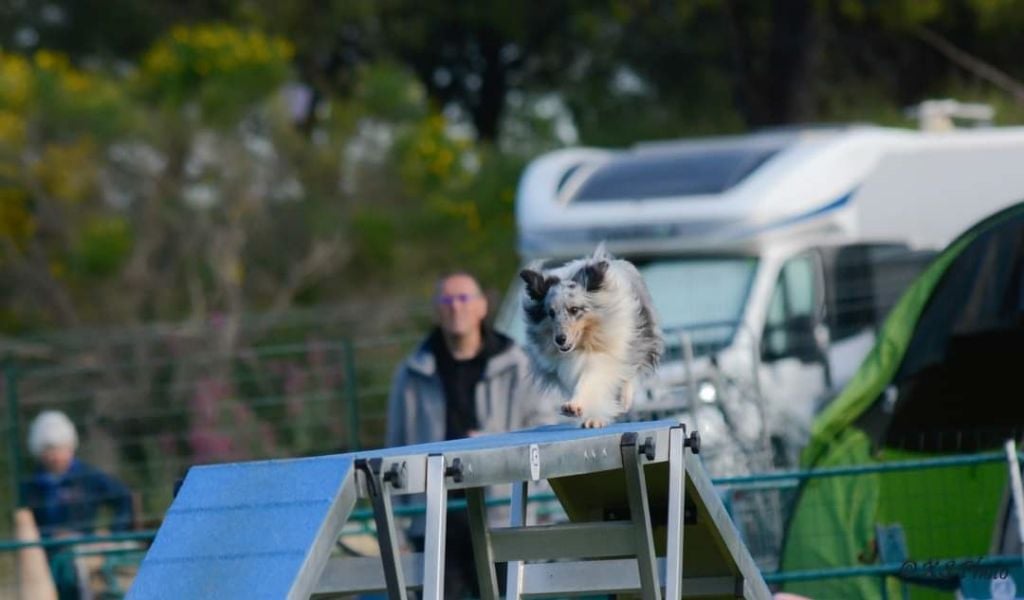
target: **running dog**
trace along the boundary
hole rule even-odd
[[[641,275],[632,263],[610,256],[601,244],[592,256],[572,261],[556,269],[544,270],[536,263],[519,272],[526,285],[523,303],[527,328],[526,350],[530,356],[534,374],[542,385],[559,390],[566,401],[561,407],[562,414],[580,418],[585,428],[604,427],[630,408],[637,383],[641,376],[653,374],[664,350],[664,342],[656,318],[649,292]]]

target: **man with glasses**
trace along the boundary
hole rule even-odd
[[[463,271],[441,277],[436,286],[434,305],[438,324],[397,369],[391,389],[387,430],[388,446],[419,444],[533,427],[550,421],[554,414],[532,386],[526,354],[510,338],[490,328],[486,322],[488,302],[474,277]],[[473,566],[472,549],[465,512],[449,512],[445,582],[446,598],[480,597]],[[418,552],[423,550],[424,518],[416,517],[406,534]]]

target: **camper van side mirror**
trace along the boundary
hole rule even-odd
[[[815,321],[810,315],[799,315],[791,318],[786,322],[787,336],[787,354],[805,363],[821,361],[821,350],[815,334]]]
[[[769,362],[786,358],[795,358],[805,363],[822,361],[822,353],[815,331],[816,323],[811,315],[797,315],[788,319],[784,324],[766,329],[764,338],[762,342],[762,360]]]

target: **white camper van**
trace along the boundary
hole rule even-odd
[[[636,262],[649,286],[670,346],[657,379],[635,402],[637,417],[679,415],[703,435],[705,460],[717,475],[791,464],[803,443],[813,416],[832,392],[850,378],[873,343],[874,334],[891,305],[930,256],[979,219],[1024,198],[1024,128],[974,128],[938,132],[862,126],[792,130],[727,137],[643,144],[624,150],[577,148],[555,151],[533,160],[522,176],[516,203],[519,249],[523,262],[540,258],[558,262],[589,253],[602,240],[613,253]],[[521,292],[516,283],[498,317],[498,325],[522,340]]]

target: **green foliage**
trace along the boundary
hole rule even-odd
[[[931,21],[949,10],[949,3],[942,0],[894,0],[882,2],[875,2],[868,0],[841,0],[838,4],[840,14],[855,21],[861,22],[870,19],[876,19],[884,25],[893,28],[899,28]]]
[[[74,249],[75,269],[82,277],[106,278],[117,272],[128,257],[133,244],[131,226],[127,219],[117,215],[95,215],[86,220]]]
[[[524,158],[502,154],[491,147],[483,147],[480,152],[480,167],[472,183],[460,196],[459,202],[472,207],[473,220],[465,222],[463,227],[465,234],[454,248],[455,252],[473,272],[477,273],[484,285],[503,291],[516,267],[514,208],[515,186],[525,162]]]
[[[24,261],[33,244],[41,246],[43,255],[36,251],[34,269],[46,269],[51,276],[59,276],[65,269],[65,241],[77,236],[75,230],[81,226],[80,216],[95,208],[99,180],[102,146],[128,131],[134,115],[130,101],[114,79],[74,68],[65,56],[46,51],[39,51],[29,57],[0,52],[0,268]]]
[[[861,122],[896,127],[907,126],[908,122],[902,107],[888,100],[883,87],[876,82],[860,80],[843,86],[837,86],[824,91],[819,100],[819,112],[829,116],[829,120],[837,123],[850,122]]]
[[[439,272],[452,269],[467,269],[478,275],[485,286],[503,288],[515,265],[514,204],[514,187],[524,164],[524,158],[502,153],[492,146],[460,138],[452,134],[442,116],[432,116],[419,123],[397,146],[397,154],[406,194],[416,212],[405,214],[405,230],[421,255],[415,263],[420,264],[427,257],[426,272],[421,270],[417,278],[426,286]]]
[[[952,96],[995,104],[1000,123],[1021,122],[1020,104],[947,62],[911,34],[926,26],[1019,77],[1012,32],[1024,19],[1021,3],[1002,0],[731,4],[710,0],[692,3],[572,2],[513,8],[491,2],[454,9],[402,0],[387,3],[330,1],[314,9],[300,3],[245,0],[201,9],[157,4],[130,14],[140,21],[134,40],[67,37],[63,47],[96,53],[69,58],[45,49],[21,55],[0,52],[0,265],[0,270],[19,265],[67,291],[67,306],[79,306],[81,319],[127,320],[142,318],[179,318],[194,310],[222,310],[234,301],[254,310],[275,305],[283,286],[299,303],[343,300],[351,280],[362,279],[379,292],[425,288],[440,269],[460,267],[479,271],[489,286],[503,287],[515,265],[513,194],[521,169],[532,156],[566,143],[622,147],[641,140],[743,131],[747,126],[799,120],[858,121],[911,126],[902,109],[926,96]],[[133,308],[102,300],[101,288],[126,284],[128,264],[153,266]],[[313,84],[317,103],[304,115],[282,86],[298,77]],[[35,322],[53,306],[17,300],[9,306],[33,306]],[[65,2],[58,2],[71,20],[83,18]],[[895,67],[877,59],[892,54]],[[963,14],[974,20],[953,27]],[[486,84],[499,92],[485,99]]]
[[[1024,23],[1024,4],[1018,0],[969,0],[968,4],[976,16],[978,27],[985,32],[1017,32]]]
[[[395,266],[395,247],[399,242],[394,221],[380,212],[363,208],[354,215],[352,226],[354,241],[355,262],[354,267],[364,278],[384,278]]]
[[[40,51],[35,54],[33,62],[34,79],[32,93],[33,125],[48,135],[67,139],[84,133],[99,140],[109,140],[124,132],[132,115],[126,96],[116,81],[72,68],[66,57],[47,51]]]
[[[257,31],[243,31],[228,25],[213,24],[191,27],[175,27],[148,51],[142,61],[138,85],[148,97],[178,107],[195,101],[202,107],[204,115],[214,121],[228,121],[240,111],[250,107],[281,85],[289,72],[289,62],[293,53],[292,45],[284,39],[269,37]]]
[[[473,150],[469,141],[464,139],[456,139],[448,134],[446,120],[440,115],[435,114],[414,125],[412,129],[399,144],[398,149],[399,163],[402,179],[410,196],[421,196],[441,192],[450,187],[464,185],[468,182],[470,174],[467,168],[467,162],[472,160]]]
[[[108,140],[123,132],[129,123],[132,115],[128,100],[114,80],[74,68],[64,56],[43,49],[30,58],[0,52],[0,143],[6,144],[9,149],[15,149],[25,142],[28,137],[73,140],[82,134],[100,140]]]
[[[425,93],[419,82],[400,66],[390,63],[363,65],[360,70],[354,101],[366,110],[369,115],[385,120],[398,122],[423,118],[427,115]]]

